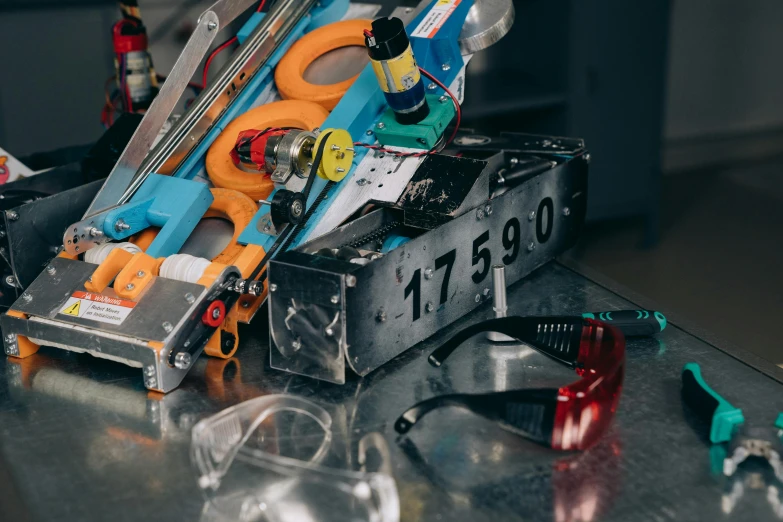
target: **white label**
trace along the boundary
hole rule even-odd
[[[20,178],[28,177],[34,175],[35,173],[14,157],[3,149],[0,147],[0,185],[14,181]]]
[[[131,312],[136,304],[135,302],[86,292],[75,292],[67,301],[59,311],[58,313],[63,315],[85,319],[117,325],[121,324]]]
[[[419,24],[411,35],[413,37],[432,38],[439,30],[459,4],[461,0],[438,0],[438,1]]]

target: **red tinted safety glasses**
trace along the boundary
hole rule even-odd
[[[420,402],[402,414],[395,423],[397,433],[404,434],[426,414],[435,409],[447,406],[462,407],[499,423],[503,428],[557,450],[584,450],[595,444],[607,429],[615,413],[623,384],[625,361],[625,338],[619,330],[603,322],[571,316],[553,317],[511,317],[488,320],[464,329],[429,355],[429,363],[438,368],[448,356],[467,339],[481,332],[495,331],[513,337],[552,358],[575,369],[581,380],[560,388],[515,390],[482,394],[456,394],[437,397]]]

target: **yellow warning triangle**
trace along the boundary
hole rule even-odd
[[[79,314],[81,301],[79,300],[78,300],[68,307],[61,312],[61,313],[78,317]]]

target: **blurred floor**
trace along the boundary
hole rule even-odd
[[[588,227],[578,245],[569,253],[572,257],[657,302],[664,312],[673,312],[733,343],[777,364],[783,363],[783,331],[777,328],[783,317],[783,175],[783,157],[761,162],[667,175],[663,180],[660,242],[652,249],[642,249],[643,222],[639,220],[596,224]]]

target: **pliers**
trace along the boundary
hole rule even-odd
[[[734,475],[740,465],[751,457],[766,460],[778,482],[783,483],[783,463],[781,459],[783,452],[783,441],[780,436],[783,432],[783,414],[779,414],[774,424],[766,427],[745,425],[745,420],[742,410],[735,407],[707,385],[702,376],[700,366],[692,362],[685,365],[682,372],[682,399],[692,412],[709,426],[709,440],[714,445],[711,453],[722,457],[722,473],[728,477]]]

